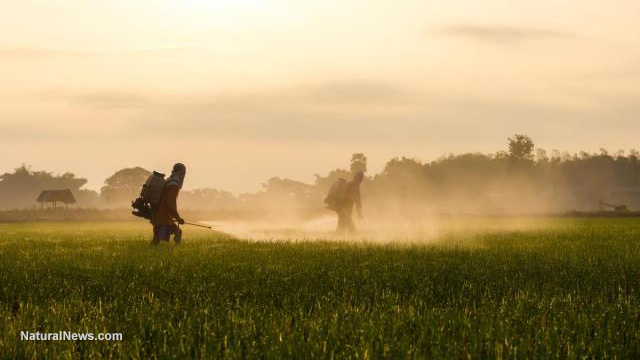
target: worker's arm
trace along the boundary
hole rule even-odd
[[[169,210],[171,216],[179,223],[184,223],[184,221],[179,214],[177,208],[177,198],[179,190],[179,186],[171,186],[166,189],[167,193],[167,206]]]

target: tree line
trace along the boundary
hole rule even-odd
[[[535,147],[533,140],[525,135],[515,135],[509,138],[505,150],[490,154],[478,153],[451,154],[431,161],[402,157],[391,159],[380,173],[368,175],[362,189],[369,212],[396,213],[405,216],[427,212],[474,213],[482,212],[505,213],[557,212],[575,210],[596,210],[601,202],[626,204],[630,209],[640,209],[640,154],[635,150],[611,153],[603,149],[596,153],[581,152],[572,154],[555,150],[549,152]],[[355,170],[366,170],[366,160],[363,154],[355,154],[354,159],[365,164],[362,168],[341,168],[324,175],[315,175],[315,181],[310,184],[279,177],[269,178],[258,192],[236,195],[222,190],[207,188],[183,191],[180,196],[181,206],[196,210],[212,210],[251,213],[273,213],[296,216],[321,212],[328,188],[339,178],[350,178]],[[108,178],[99,192],[85,189],[87,180],[70,173],[57,175],[44,171],[34,171],[24,165],[11,172],[0,175],[0,191],[1,207],[5,209],[33,206],[40,190],[71,189],[80,207],[127,207],[137,195],[150,172],[142,167],[121,169]]]

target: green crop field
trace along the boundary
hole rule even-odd
[[[247,242],[196,229],[186,229],[184,245],[148,246],[148,226],[138,223],[44,223],[0,224],[0,356],[4,358],[295,358],[360,358],[527,359],[640,358],[640,219],[520,219],[517,226],[508,226],[510,220],[488,219],[474,222],[494,225],[454,229],[422,243],[378,243],[319,241]],[[21,341],[21,331],[37,332],[122,333],[123,341]]]

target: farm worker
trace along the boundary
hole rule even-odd
[[[152,243],[157,244],[161,241],[169,241],[170,236],[174,234],[174,240],[177,245],[181,242],[182,230],[174,223],[185,224],[177,209],[177,200],[178,194],[183,184],[186,173],[186,168],[184,164],[180,163],[176,163],[173,167],[172,173],[165,183],[156,212],[152,215],[152,220],[154,236]]]
[[[354,176],[352,181],[347,183],[343,194],[336,203],[335,210],[338,216],[338,220],[337,233],[355,233],[356,231],[355,225],[352,219],[353,207],[355,206],[359,218],[362,219],[362,209],[360,187],[364,179],[364,174],[361,172],[357,172]]]

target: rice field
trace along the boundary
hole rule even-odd
[[[612,219],[520,219],[515,227],[510,220],[486,219],[474,222],[492,226],[444,227],[426,242],[304,241],[285,239],[270,241],[244,241],[210,231],[186,228],[183,245],[148,246],[149,230],[145,223],[36,223],[0,224],[0,358],[124,358],[327,359],[421,358],[446,359],[640,359],[640,220],[632,218]],[[20,340],[22,332],[122,333],[122,341]]]

